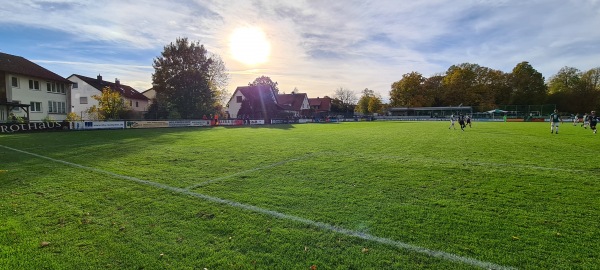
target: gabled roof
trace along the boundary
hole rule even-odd
[[[250,111],[243,112],[243,114],[248,113],[254,114],[252,117],[263,117],[263,119],[267,119],[271,118],[276,111],[281,111],[286,110],[278,104],[277,100],[277,96],[274,92],[270,86],[259,85],[257,86],[245,86],[237,87],[230,101],[230,103],[239,91],[244,97],[244,102],[249,106],[244,109]],[[241,111],[244,107],[240,108],[240,112]]]
[[[332,99],[326,96],[322,98],[309,98],[309,104],[311,107],[318,106],[319,106],[319,110],[328,111],[332,110],[331,109],[331,101]]]
[[[287,109],[288,110],[298,111],[302,110],[302,105],[305,99],[307,99],[307,94],[305,93],[294,93],[292,94],[281,94],[277,95],[278,104]]]
[[[24,75],[42,79],[44,79],[71,84],[71,82],[55,73],[36,64],[22,57],[8,54],[4,53],[0,53],[0,71],[22,75]]]
[[[236,88],[236,92],[240,91],[245,98],[250,100],[254,102],[262,100],[264,104],[277,104],[277,97],[270,86],[259,85],[257,86],[241,86]]]
[[[101,77],[97,78],[92,78],[76,74],[74,74],[69,77],[75,76],[82,80],[93,87],[101,91],[105,87],[109,87],[113,90],[120,92],[123,97],[131,99],[144,100],[150,100],[146,96],[129,86],[123,84],[119,84],[102,80]]]

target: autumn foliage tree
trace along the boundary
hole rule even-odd
[[[432,96],[427,93],[424,86],[426,79],[424,76],[417,72],[412,72],[403,75],[401,80],[393,83],[390,93],[390,105],[396,107],[416,107],[429,106],[432,102]]]
[[[114,90],[109,87],[104,87],[100,95],[93,95],[92,98],[98,101],[98,105],[93,106],[87,110],[88,116],[90,119],[97,120],[104,120],[123,119],[125,114],[129,109],[127,105],[119,92]]]
[[[383,108],[381,99],[372,89],[365,88],[362,92],[362,94],[355,109],[356,112],[359,112],[365,115],[375,113],[382,113]]]

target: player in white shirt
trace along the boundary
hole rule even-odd
[[[588,117],[589,118],[587,113],[585,113],[583,117],[583,121],[581,125],[583,127],[586,129],[587,129],[588,124],[589,126],[589,121]]]
[[[450,130],[452,128],[456,129],[454,125],[455,120],[454,117],[456,117],[452,114],[450,117],[450,121],[451,123],[449,127]]]

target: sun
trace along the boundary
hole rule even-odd
[[[234,30],[230,37],[230,49],[232,57],[238,61],[248,65],[255,65],[267,62],[268,58],[269,58],[271,46],[265,34],[260,27],[242,27]]]

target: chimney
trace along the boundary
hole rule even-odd
[[[115,83],[118,88],[120,86],[120,82],[118,78],[115,78]]]
[[[102,76],[99,74],[98,73],[97,80],[102,81]]]

